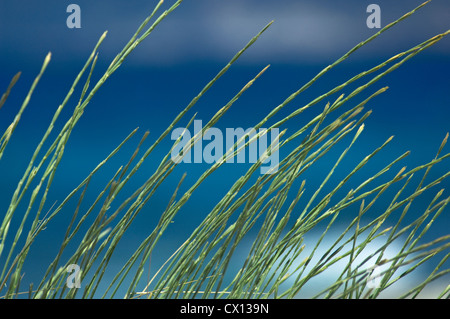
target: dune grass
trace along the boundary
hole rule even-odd
[[[161,0],[94,85],[90,83],[99,56],[98,50],[106,35],[102,35],[54,116],[17,185],[0,227],[0,295],[4,298],[219,298],[298,298],[309,283],[339,264],[339,275],[314,297],[321,298],[377,298],[407,276],[414,276],[420,267],[433,261],[436,266],[429,276],[415,287],[400,294],[398,298],[416,298],[431,283],[449,274],[450,234],[427,242],[422,240],[432,225],[447,208],[450,200],[437,185],[449,176],[449,172],[430,182],[427,178],[433,166],[448,159],[450,153],[443,153],[449,134],[443,140],[433,160],[413,169],[397,168],[410,152],[393,159],[364,182],[350,186],[348,182],[392,141],[392,137],[369,154],[324,195],[323,189],[330,186],[331,177],[364,130],[364,122],[372,111],[365,111],[365,105],[388,88],[373,90],[372,85],[417,54],[438,42],[450,32],[439,34],[357,75],[342,80],[342,84],[314,99],[277,122],[271,123],[274,116],[320,78],[363,46],[411,15],[429,2],[423,4],[391,23],[328,66],[269,113],[252,123],[255,130],[264,126],[281,129],[279,143],[271,145],[271,152],[289,145],[291,150],[280,162],[278,170],[272,174],[258,175],[264,157],[242,174],[186,240],[159,269],[153,269],[149,279],[143,276],[164,232],[202,182],[209,177],[229,158],[237,155],[236,145],[246,148],[252,140],[237,144],[223,155],[223,160],[213,164],[181,195],[178,191],[184,181],[183,176],[154,228],[113,277],[105,276],[118,244],[142,209],[177,166],[170,156],[171,149],[163,159],[150,158],[160,161],[157,168],[144,183],[122,202],[116,200],[154,150],[181,121],[191,125],[195,117],[184,119],[197,102],[270,26],[271,21],[235,55],[230,61],[192,100],[159,137],[147,146],[148,132],[144,133],[129,161],[119,168],[85,212],[81,209],[90,181],[137,132],[133,131],[57,206],[45,214],[47,196],[72,131],[91,100],[107,79],[120,67],[125,59],[183,1],[179,0],[158,16]],[[25,261],[37,237],[67,205],[71,199],[78,202],[57,254],[38,283],[24,288],[21,283]],[[320,159],[340,145],[348,143],[334,164],[312,196],[306,199],[304,195],[307,184],[302,176]],[[17,115],[0,139],[0,160],[51,58],[49,52]],[[212,127],[269,66],[265,66],[217,112],[188,145],[192,146],[208,128]],[[435,196],[421,216],[404,226],[405,217],[414,201],[427,191],[433,191]],[[78,85],[83,88],[73,113],[59,132],[53,132],[54,126]],[[305,125],[292,132],[283,129],[283,125],[313,106],[323,109]],[[357,213],[331,245],[324,248],[323,240],[338,224],[343,227],[338,215],[350,208]],[[71,264],[80,265],[82,288],[70,290],[66,285],[67,267]],[[363,219],[378,201],[389,202],[388,207],[368,223]],[[312,247],[306,247],[305,237],[320,226],[322,233]],[[378,274],[379,284],[375,287],[367,284],[375,268],[371,259],[381,270]],[[0,109],[19,78],[20,72],[13,79],[0,101]],[[401,248],[393,257],[385,255],[390,246],[401,241]],[[236,257],[243,244],[250,248],[243,260]],[[446,298],[450,297],[450,284],[435,297]],[[358,80],[358,87],[347,94],[341,93]],[[413,190],[409,192],[414,175],[421,178]],[[17,229],[9,229],[13,218],[19,221]],[[375,250],[369,250],[370,243],[382,240]],[[387,196],[393,187],[398,189],[392,199]],[[331,103],[328,99],[339,91],[340,96]],[[363,94],[367,94],[362,102],[351,104]],[[393,226],[386,223],[389,218],[397,219]],[[25,202],[26,211],[17,209]],[[93,215],[94,223],[86,225]],[[239,264],[237,272],[231,263]],[[24,228],[31,219],[31,228]]]

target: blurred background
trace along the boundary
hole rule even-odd
[[[194,112],[205,123],[266,65],[272,65],[215,126],[221,128],[252,127],[274,108],[319,72],[344,54],[355,45],[379,30],[366,27],[367,6],[374,2],[381,7],[381,26],[386,25],[421,4],[423,0],[397,1],[345,1],[185,0],[126,60],[94,97],[71,136],[44,210],[49,211],[54,202],[60,203],[136,126],[141,134],[150,130],[147,146],[158,137],[173,119],[255,34],[273,19],[273,24],[199,102],[180,125],[185,125]],[[99,51],[99,61],[91,83],[95,83],[141,23],[152,11],[158,1],[50,1],[0,0],[0,92],[4,93],[13,75],[22,70],[22,75],[0,113],[0,131],[5,130],[13,119],[40,68],[47,53],[52,51],[52,60],[40,82],[0,164],[0,217],[4,216],[15,188],[50,121],[101,34],[107,29],[108,34]],[[347,109],[387,85],[390,89],[365,106],[374,111],[367,120],[364,132],[330,182],[331,187],[348,174],[352,167],[391,136],[395,135],[393,142],[368,165],[346,190],[360,182],[409,149],[412,153],[403,163],[395,166],[391,175],[405,165],[410,169],[433,159],[443,138],[450,128],[450,39],[445,38],[372,86],[361,97],[349,102]],[[274,120],[279,119],[357,74],[450,28],[450,3],[445,0],[434,0],[419,11],[358,51],[343,63],[328,73],[279,113]],[[152,271],[156,269],[186,238],[209,211],[227,192],[233,181],[244,173],[249,164],[236,164],[223,166],[199,188],[168,230],[152,260]],[[181,190],[187,190],[208,164],[182,164],[171,175],[141,213],[118,249],[110,268],[113,273],[154,226],[183,173],[187,172],[188,176]],[[36,242],[25,269],[24,283],[36,282],[57,250],[72,213],[69,205]],[[125,164],[141,137],[135,136],[91,184],[86,206],[120,165]],[[131,182],[124,198],[149,177],[171,145],[170,138],[166,138]],[[326,170],[349,143],[348,139],[306,175],[307,191],[311,194],[324,178]],[[328,101],[333,102],[340,93],[350,94],[355,85],[320,103],[286,125],[291,132],[320,112]],[[448,179],[420,198],[407,217],[410,223],[420,215],[438,190],[445,188],[448,197]],[[66,7],[73,2],[81,7],[81,29],[68,29]],[[448,233],[450,218],[447,209],[425,239],[429,240]],[[77,104],[80,91],[78,89],[62,114],[57,128],[61,128]],[[448,171],[448,162],[434,167],[427,180],[439,177]],[[388,195],[366,218],[371,219],[393,197]],[[355,210],[342,217],[342,225],[354,218]],[[161,8],[168,9],[175,1],[166,0]],[[435,284],[440,287],[448,285],[448,277]],[[311,234],[311,244],[318,234]],[[20,220],[16,218],[12,224],[17,226]]]

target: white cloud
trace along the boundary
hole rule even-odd
[[[349,49],[375,32],[365,26],[366,13],[365,6],[358,1],[349,1],[344,4],[327,1],[307,2],[301,1],[239,1],[235,0],[223,1],[197,0],[193,2],[183,2],[130,57],[129,62],[147,65],[180,63],[194,61],[226,61],[245,45],[259,30],[271,20],[276,20],[270,28],[242,58],[245,63],[277,62],[296,63],[328,63],[339,57]],[[103,7],[96,3],[80,1],[82,12],[82,30],[68,30],[65,26],[63,6],[56,7],[46,4],[42,8],[45,14],[32,8],[33,14],[19,8],[21,1],[5,6],[1,14],[0,42],[8,48],[2,52],[25,57],[36,57],[36,52],[58,50],[62,60],[85,59],[102,32],[107,29],[109,33],[102,49],[103,57],[112,58],[123,46],[151,9],[152,3],[143,8],[133,1],[128,4],[120,3]],[[405,49],[449,28],[448,22],[450,17],[449,3],[441,0],[433,2],[409,19],[403,22],[359,54],[361,58],[373,57],[391,50]],[[393,20],[417,4],[406,6],[380,0],[383,25]],[[444,54],[448,52],[450,45],[448,39],[432,50]],[[164,4],[167,9],[171,3]]]
[[[345,257],[327,268],[322,272],[311,278],[307,282],[302,288],[296,297],[299,298],[310,298],[316,296],[323,291],[333,285],[342,273],[349,261],[349,257]],[[356,266],[360,266],[357,271],[362,272],[366,270],[372,274],[373,281],[369,281],[368,285],[379,283],[380,277],[375,276],[380,273],[381,277],[387,269],[390,262],[376,267],[376,262],[378,258],[379,254],[374,255],[380,247],[385,244],[386,237],[382,236],[368,244],[360,254],[355,259],[353,263],[353,271]],[[421,266],[379,294],[381,298],[397,298],[418,285],[425,279],[428,274]],[[319,261],[331,247],[336,239],[340,234],[335,232],[326,236],[315,252],[313,257],[302,276],[302,278],[306,278],[310,270],[317,265]],[[304,240],[305,248],[291,267],[291,271],[295,269],[310,255],[318,240],[321,234],[312,233],[306,235]],[[445,289],[447,283],[441,281],[429,285],[419,297],[422,298],[434,298]],[[397,241],[388,246],[385,250],[383,254],[382,260],[391,260],[398,255],[404,243]],[[280,288],[280,292],[294,284],[296,277],[296,273],[286,280]],[[399,268],[390,279],[396,278],[407,269],[408,269],[414,264],[410,264]],[[330,261],[348,252],[351,248],[351,244],[348,244],[333,257]],[[345,241],[342,241],[331,251],[333,252]],[[411,260],[415,255],[409,255],[405,261]],[[333,297],[339,296],[339,291]],[[320,295],[319,298],[323,298],[326,295]],[[368,280],[364,280],[365,286]],[[360,239],[357,244],[361,243]],[[367,258],[373,255],[370,259]]]
[[[207,5],[189,7],[189,12],[180,12],[169,18],[153,38],[144,44],[143,52],[138,53],[141,63],[169,63],[203,59],[226,61],[245,45],[257,32],[271,20],[275,20],[273,25],[264,33],[253,47],[240,59],[246,63],[276,62],[299,63],[329,62],[339,57],[361,41],[378,31],[368,29],[365,24],[367,14],[364,5],[354,6],[325,5],[321,2],[308,3],[291,1],[278,5],[267,1],[257,5],[252,1],[230,1],[228,2],[211,2]],[[395,54],[401,49],[406,49],[439,32],[445,31],[445,20],[439,20],[439,16],[444,18],[444,14],[437,12],[440,6],[438,5],[417,18],[414,24],[408,24],[403,27],[397,25],[391,35],[384,36],[368,49],[361,51],[360,58],[371,58],[383,52]],[[404,7],[399,14],[387,12],[383,21],[391,21],[407,11]],[[437,51],[444,52],[450,46],[448,41],[439,47]],[[432,21],[432,24],[424,24],[425,21]]]

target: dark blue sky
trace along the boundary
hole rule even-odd
[[[67,194],[133,129],[139,126],[142,133],[149,128],[151,142],[163,131],[174,117],[229,60],[240,49],[270,20],[276,21],[199,103],[189,116],[198,111],[198,118],[206,121],[268,63],[272,66],[220,121],[218,127],[249,127],[256,123],[293,92],[359,42],[377,31],[366,27],[368,1],[352,1],[185,0],[128,58],[122,66],[97,93],[72,136],[55,182],[57,186],[48,201],[49,205]],[[52,51],[52,61],[38,86],[0,165],[0,218],[8,205],[10,197],[35,147],[78,72],[101,34],[108,29],[107,38],[101,46],[98,65],[93,77],[95,82],[158,1],[48,1],[0,0],[0,93],[4,91],[13,75],[22,70],[22,76],[0,114],[0,130],[4,130],[12,120],[48,52]],[[450,130],[450,38],[445,38],[441,42],[417,56],[370,88],[365,97],[384,86],[391,87],[387,92],[373,100],[366,108],[373,109],[363,134],[336,178],[342,177],[351,166],[394,134],[396,138],[378,159],[374,159],[373,168],[362,172],[361,181],[384,163],[409,149],[413,152],[405,162],[409,169],[432,159],[446,133]],[[288,107],[284,115],[362,71],[372,67],[390,57],[450,28],[450,1],[433,0],[430,4],[365,47],[316,83]],[[231,182],[244,171],[234,165],[212,176],[191,200],[179,220],[184,227],[169,229],[168,249],[172,249],[195,225],[209,208],[227,192]],[[154,197],[150,211],[163,210],[181,174],[186,171],[195,177],[205,166],[181,166]],[[424,1],[392,1],[380,0],[382,27]],[[81,7],[81,29],[68,29],[66,25],[66,8],[72,2]],[[127,159],[135,144],[131,144],[105,171],[98,187]],[[145,216],[127,240],[135,244],[148,230],[146,222],[154,219]],[[145,181],[156,163],[150,159],[133,185]],[[447,213],[437,226],[435,234],[448,233],[449,218]],[[448,171],[448,162],[433,170],[430,177],[436,177]],[[166,150],[168,141],[153,154],[157,160]],[[62,116],[66,120],[78,97],[68,105]],[[47,254],[53,255],[51,249],[29,258],[38,260]],[[322,177],[312,174],[308,178],[314,186]],[[51,236],[39,243],[49,248],[52,243]],[[290,124],[292,129],[307,119],[300,118]],[[174,1],[166,0],[162,9],[167,9]],[[449,189],[447,180],[438,187]],[[432,195],[426,195],[422,204],[426,204]],[[315,109],[304,117],[316,115]],[[55,220],[65,226],[65,219]]]

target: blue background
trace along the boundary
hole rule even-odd
[[[276,21],[179,124],[183,126],[196,111],[204,123],[266,65],[271,64],[270,68],[218,123],[217,127],[251,127],[293,92],[355,45],[377,31],[366,27],[368,1],[290,1],[186,0],[135,50],[95,96],[72,134],[44,210],[48,211],[53,203],[61,200],[136,127],[140,127],[140,133],[150,130],[148,145],[158,137],[174,118],[218,71],[270,20]],[[3,131],[11,123],[47,53],[52,51],[52,59],[0,163],[0,217],[6,210],[13,192],[37,144],[100,35],[107,29],[109,34],[100,49],[99,61],[93,76],[94,84],[158,1],[75,1],[81,8],[81,29],[67,29],[66,22],[68,1],[2,1],[0,5],[0,91],[4,91],[13,75],[22,70],[22,75],[1,112],[0,127]],[[384,86],[390,86],[388,91],[370,102],[365,109],[373,109],[362,135],[333,178],[334,182],[346,175],[353,166],[393,134],[394,140],[354,181],[355,185],[408,149],[413,153],[402,164],[395,166],[393,174],[405,164],[409,168],[431,161],[450,126],[450,40],[446,38],[436,45],[417,56],[370,88],[360,100]],[[450,2],[443,0],[434,1],[360,50],[339,66],[328,73],[275,117],[280,118],[358,73],[449,28],[450,24]],[[168,230],[152,263],[153,270],[183,241],[248,166],[240,164],[223,166],[199,188]],[[144,209],[118,249],[115,260],[111,264],[112,273],[151,229],[164,208],[182,174],[188,171],[188,177],[181,191],[189,186],[207,165],[197,164],[179,166]],[[46,267],[46,262],[55,255],[71,214],[69,209],[62,212],[36,242],[25,269],[24,282],[35,281]],[[136,137],[120,152],[93,182],[86,200],[93,200],[96,188],[100,189],[119,166],[126,163],[140,136]],[[377,1],[381,8],[383,26],[420,4],[420,1]],[[130,184],[129,193],[148,178],[171,143],[168,137],[155,151]],[[309,195],[324,177],[323,170],[337,158],[330,153],[330,162],[325,159],[306,178]],[[428,239],[448,233],[450,219],[447,210],[430,232]],[[324,101],[287,126],[291,131],[312,117],[324,107]],[[70,115],[78,99],[79,89],[61,116],[56,132]],[[433,196],[434,192],[424,194],[410,218],[417,217]],[[448,161],[432,169],[429,180],[448,172]],[[434,189],[450,188],[448,179]],[[168,8],[173,1],[165,1],[163,8]],[[353,216],[343,216],[343,221],[352,220]],[[386,196],[384,204],[389,203],[391,197]],[[12,225],[18,225],[17,215]]]

